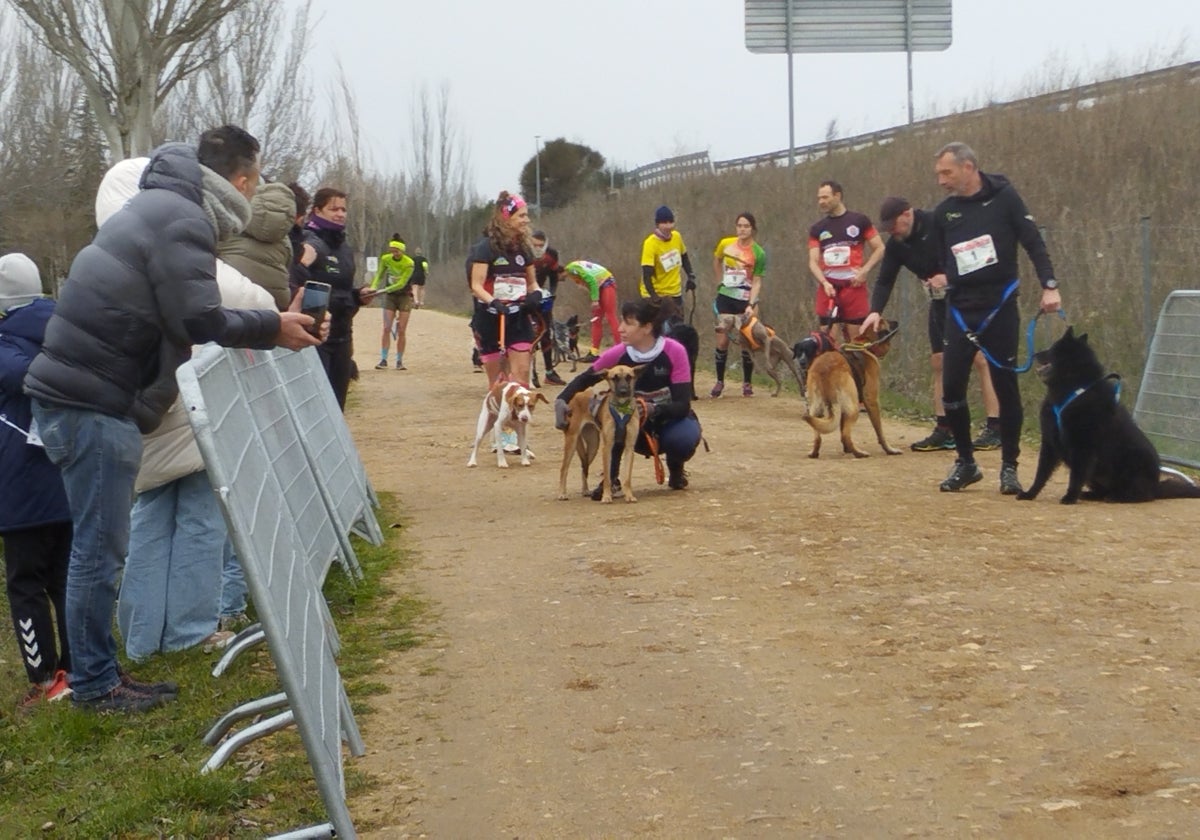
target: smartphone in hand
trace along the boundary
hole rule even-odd
[[[314,324],[307,329],[312,335],[319,337],[321,326],[325,318],[330,298],[331,288],[330,284],[316,281],[309,281],[305,283],[301,306],[301,313],[314,317]]]

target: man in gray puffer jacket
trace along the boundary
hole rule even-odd
[[[189,357],[191,345],[214,341],[225,346],[298,349],[320,343],[304,329],[314,322],[299,312],[223,309],[214,273],[216,241],[245,226],[258,179],[258,141],[239,127],[225,126],[204,133],[197,150],[183,144],[166,144],[154,152],[143,175],[140,192],[102,226],[93,241],[76,256],[47,329],[41,353],[34,359],[25,380],[25,390],[33,399],[33,414],[49,458],[61,468],[74,526],[66,599],[68,634],[73,654],[70,680],[75,706],[100,711],[140,712],[175,697],[176,685],[140,683],[118,668],[112,623],[118,576],[128,548],[131,501],[142,450],[141,433],[154,430],[177,393],[175,368]]]

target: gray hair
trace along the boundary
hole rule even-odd
[[[969,162],[975,169],[979,168],[978,161],[975,153],[971,147],[963,142],[955,141],[944,145],[938,152],[935,158],[937,160],[947,154],[951,154],[957,163],[961,164]]]

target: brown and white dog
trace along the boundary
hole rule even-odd
[[[527,429],[536,401],[549,403],[543,394],[534,392],[515,382],[501,380],[492,385],[484,397],[477,425],[475,441],[467,466],[475,468],[479,445],[488,430],[492,430],[496,447],[497,465],[500,469],[508,467],[500,434],[507,428],[516,433],[523,466],[530,466],[530,452],[527,442]]]

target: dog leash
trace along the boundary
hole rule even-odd
[[[641,432],[645,437],[653,461],[656,483],[661,486],[665,480],[665,472],[659,452],[656,439],[650,434],[643,418],[641,425]],[[636,397],[641,413],[642,418],[648,417],[649,408],[645,399],[641,397]]]
[[[1009,366],[995,359],[979,341],[979,336],[990,324],[1019,286],[1019,280],[1013,280],[1006,289],[1000,303],[983,319],[978,328],[972,330],[968,328],[959,310],[952,305],[948,305],[948,309],[966,338],[970,341],[992,366],[1000,370],[1007,370],[1018,374],[1030,371],[1034,360],[1034,345],[1036,326],[1042,315],[1047,314],[1041,309],[1030,322],[1026,332],[1027,360],[1023,366]],[[1060,308],[1056,311],[1061,320],[1067,321],[1066,311]]]

